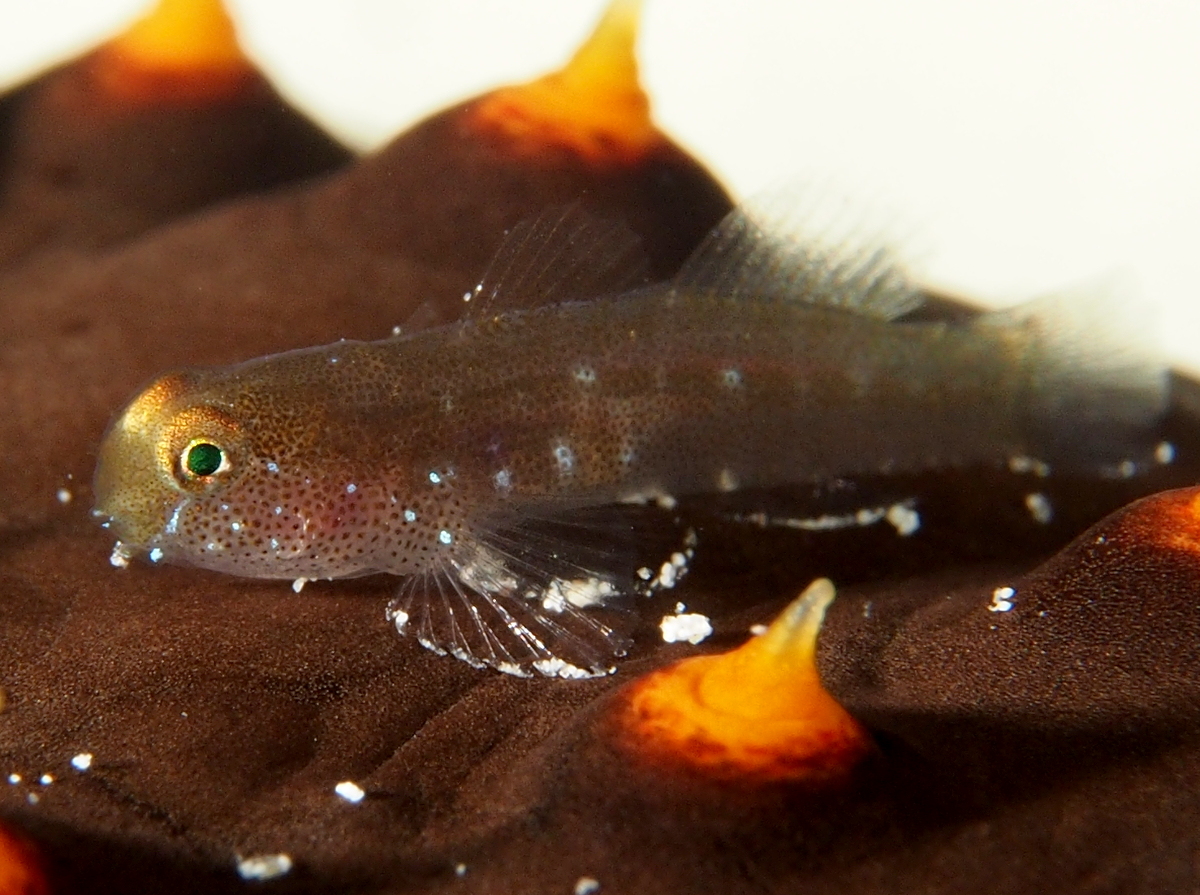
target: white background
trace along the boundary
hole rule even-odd
[[[1001,305],[1112,273],[1133,275],[1140,301],[1158,306],[1162,340],[1171,358],[1200,373],[1200,298],[1195,259],[1200,253],[1200,4],[1191,0],[780,0],[647,0],[641,44],[643,75],[660,125],[703,160],[738,196],[799,179],[829,181],[902,222],[920,280]],[[599,17],[601,0],[233,0],[229,3],[250,55],[299,106],[359,149],[377,146],[423,114],[492,86],[537,75],[562,63]],[[145,4],[132,0],[0,0],[0,84],[11,84],[115,31]]]

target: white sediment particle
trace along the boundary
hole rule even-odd
[[[442,480],[441,475],[436,471],[430,471],[428,474],[429,481],[433,484],[440,484]]]
[[[76,770],[81,772],[85,772],[91,769],[94,758],[93,753],[77,753],[70,761],[71,766]]]
[[[612,669],[599,672],[590,671],[555,657],[546,659],[538,660],[533,663],[534,669],[544,676],[572,680],[588,679],[606,673]]]
[[[661,636],[664,642],[669,643],[687,642],[695,645],[700,643],[709,637],[713,631],[710,619],[705,615],[697,613],[683,613],[672,615],[664,615],[660,623]]]
[[[54,783],[55,779],[50,773],[43,773],[39,778],[39,784],[43,786],[48,786]]]
[[[341,781],[334,788],[334,792],[340,797],[350,803],[356,804],[362,801],[366,794],[362,788],[352,781]]]
[[[592,384],[597,380],[597,375],[593,367],[585,365],[580,365],[574,369],[573,376],[575,380],[583,384]]]
[[[643,566],[638,569],[636,573],[638,577],[645,581],[649,581],[653,576],[653,572],[650,568]]]
[[[21,783],[23,778],[19,773],[10,773],[7,778],[8,783],[12,785],[17,785]]]
[[[284,852],[276,854],[255,855],[245,858],[239,858],[237,864],[237,870],[240,877],[245,880],[262,881],[274,879],[286,875],[293,867],[292,857]]]
[[[600,890],[601,886],[598,880],[587,876],[578,878],[573,891],[575,895],[593,895]]]
[[[722,371],[722,381],[725,386],[729,388],[735,388],[741,385],[743,380],[742,375],[737,369],[730,368]]]
[[[560,475],[567,475],[573,473],[575,468],[576,463],[575,454],[569,445],[564,440],[560,440],[553,446],[553,453]]]
[[[401,336],[402,332],[402,327],[398,325],[392,327],[391,333],[393,337]]]
[[[292,588],[295,593],[300,593],[308,582],[309,579],[302,577],[297,577],[292,584]]]
[[[1175,447],[1170,441],[1162,441],[1156,446],[1154,454],[1155,461],[1162,465],[1167,465],[1172,463],[1175,458]]]
[[[1013,587],[1006,586],[994,588],[991,601],[988,607],[989,611],[996,612],[1007,612],[1013,609],[1016,591]]]
[[[1050,465],[1041,460],[1029,456],[1019,455],[1009,458],[1008,465],[1010,471],[1017,474],[1031,473],[1039,477],[1047,477],[1051,471]]]
[[[720,491],[726,493],[732,492],[737,490],[739,486],[739,480],[732,470],[725,468],[719,474],[717,480],[717,486]]]
[[[1118,477],[1127,479],[1133,477],[1137,472],[1137,465],[1131,460],[1127,459],[1120,462],[1116,467],[1115,472]]]
[[[66,488],[59,488],[56,492],[56,498],[58,502],[65,505],[70,503],[73,498],[72,492]]]
[[[655,496],[655,502],[658,507],[665,510],[673,510],[677,505],[677,501],[675,497],[669,494],[662,493]]]
[[[131,554],[124,544],[118,541],[114,545],[109,560],[111,565],[116,568],[127,568]]]
[[[616,587],[609,581],[594,577],[583,579],[552,579],[541,595],[543,608],[551,612],[560,613],[565,609],[567,604],[579,608],[587,608],[603,604],[610,597],[617,593]]]
[[[279,468],[278,464],[273,461],[268,461],[266,464],[266,468],[269,472],[274,473],[279,473]]]
[[[898,535],[902,537],[908,537],[919,530],[921,523],[920,515],[909,501],[891,505],[887,510],[886,519],[895,529]]]
[[[403,514],[405,521],[410,523],[417,521],[417,516],[416,512],[410,509],[406,509]]]
[[[455,865],[454,870],[456,876],[461,878],[466,876],[468,869],[466,864],[460,862]]]
[[[393,622],[399,633],[403,634],[410,619],[409,613],[399,609],[389,609],[387,613],[387,618]]]
[[[682,602],[676,602],[674,609],[674,613],[678,614],[686,612],[686,605]]]
[[[37,793],[31,792],[26,794],[26,801],[31,805],[37,805],[40,801],[40,797]]]
[[[357,490],[357,483],[348,483],[345,489],[348,494],[354,494]]]
[[[164,553],[162,549],[158,547],[154,547],[149,552],[148,557],[152,563],[157,563],[163,559]]]
[[[1049,523],[1053,517],[1053,508],[1047,496],[1039,491],[1025,495],[1024,502],[1034,521],[1044,525]]]
[[[506,491],[511,488],[512,480],[510,471],[507,469],[500,469],[493,477],[494,483],[497,490]]]

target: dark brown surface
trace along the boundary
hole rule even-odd
[[[762,495],[760,506],[783,513],[917,497],[923,527],[908,539],[883,526],[825,535],[765,530],[721,520],[741,507],[684,507],[702,535],[697,567],[675,598],[712,616],[718,631],[703,649],[728,649],[818,574],[830,574],[841,588],[821,640],[821,666],[830,690],[874,732],[880,751],[847,789],[824,793],[705,784],[641,770],[612,746],[609,709],[616,687],[695,648],[663,645],[653,629],[663,606],[640,607],[637,649],[614,677],[582,683],[520,680],[474,670],[397,637],[382,615],[392,584],[379,578],[309,586],[300,596],[279,582],[248,582],[183,568],[108,565],[109,538],[87,520],[91,456],[107,418],[146,377],[178,364],[227,361],[340,337],[381,337],[414,312],[421,323],[450,317],[507,225],[581,193],[644,232],[660,269],[669,269],[725,208],[721,191],[672,149],[633,168],[513,160],[450,112],[423,124],[376,156],[316,184],[231,203],[88,256],[29,258],[0,284],[0,387],[6,463],[0,468],[0,683],[8,697],[0,719],[0,817],[37,837],[48,855],[59,892],[242,891],[236,856],[287,851],[298,865],[273,891],[570,892],[580,876],[595,877],[607,892],[1194,892],[1200,875],[1200,764],[1197,667],[1200,520],[1188,493],[1155,498],[1124,511],[1039,565],[1090,523],[1138,495],[1197,480],[1200,466],[1197,386],[1180,381],[1163,435],[1177,444],[1178,463],[1125,482],[1044,479],[987,469],[858,484],[850,495]],[[1057,511],[1051,525],[1034,523],[1022,500],[1043,490]],[[361,805],[340,800],[332,786],[350,778],[369,791]],[[993,587],[1017,588],[1013,612],[988,611]],[[83,774],[68,764],[81,751],[95,756]],[[54,500],[59,486],[75,493],[67,506]]]

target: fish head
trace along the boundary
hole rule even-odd
[[[223,495],[237,490],[254,464],[245,427],[227,407],[206,399],[199,372],[185,371],[163,375],[133,399],[111,423],[101,443],[94,481],[95,507],[92,514],[116,535],[125,548],[136,552],[158,549],[158,555],[180,552],[179,516],[187,509],[193,513],[222,502]]]

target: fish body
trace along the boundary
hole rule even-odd
[[[875,259],[797,256],[794,242],[776,243],[737,212],[674,281],[617,295],[531,308],[491,308],[452,325],[374,342],[343,342],[256,359],[235,366],[166,374],[136,398],[113,423],[102,445],[96,479],[97,510],[128,550],[150,551],[151,558],[262,578],[321,579],[385,572],[406,579],[390,617],[429,647],[510,672],[583,676],[606,671],[622,640],[590,616],[585,607],[630,587],[591,563],[573,561],[570,537],[549,542],[522,533],[524,522],[621,502],[825,481],[837,477],[997,462],[1016,456],[1071,456],[1081,436],[1089,456],[1098,448],[1079,428],[1115,432],[1112,461],[1162,409],[1161,374],[1153,366],[1113,357],[1060,359],[1061,348],[1079,341],[1030,311],[986,316],[972,324],[904,323],[891,318],[911,306],[912,293]]]

